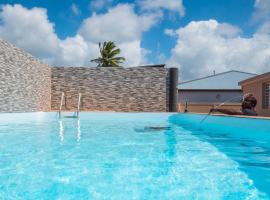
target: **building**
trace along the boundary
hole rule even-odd
[[[270,116],[270,72],[260,75],[244,80],[239,83],[240,84],[244,93],[251,93],[257,98],[258,102],[256,109],[259,115],[262,116]]]
[[[187,107],[189,112],[207,113],[212,106],[225,102],[229,102],[222,106],[225,108],[240,109],[240,100],[243,93],[242,92],[241,87],[237,84],[241,81],[255,76],[256,74],[249,73],[238,71],[233,70],[208,76],[188,81],[183,82],[178,85],[178,108],[181,113],[185,110],[185,105],[187,102]]]

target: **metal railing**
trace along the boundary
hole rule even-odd
[[[61,116],[62,108],[65,95],[65,94],[66,93],[62,92],[60,105],[59,110],[59,119]]]
[[[73,117],[74,117],[78,118],[79,116],[80,109],[81,103],[81,95],[82,97],[81,93],[79,93],[77,107],[77,109],[74,113]],[[59,118],[61,118],[63,103],[65,99],[65,94],[66,93],[62,92],[60,105],[59,110]]]
[[[77,108],[77,119],[79,116],[79,114],[81,102],[81,96],[82,96],[80,92],[79,94]]]

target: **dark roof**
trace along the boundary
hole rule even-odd
[[[135,66],[138,67],[159,67],[164,68],[165,66],[165,64],[158,64],[154,65],[149,65]]]

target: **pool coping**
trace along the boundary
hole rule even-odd
[[[211,114],[211,116],[229,117],[242,118],[255,119],[259,119],[270,120],[270,117],[262,116],[252,116],[238,115],[234,115],[218,114]],[[207,115],[209,114],[207,113],[202,113],[188,112],[188,113],[192,114]]]
[[[266,120],[270,120],[270,117],[262,116],[253,116],[235,115],[230,115],[222,114],[212,113],[211,116],[224,117],[233,117],[238,118],[255,119]],[[41,112],[46,113],[57,113],[60,111],[53,110],[49,111],[42,111],[24,112],[0,112],[0,114],[7,114],[18,113],[37,113]],[[158,113],[175,114],[186,114],[187,113],[180,112],[118,112],[120,113]],[[92,111],[94,110],[90,111],[84,110],[86,111],[80,111],[80,113],[94,112],[95,113],[119,113],[115,111],[97,111],[99,110]],[[188,115],[189,114],[206,115],[208,115],[208,113],[201,113],[191,112],[187,112]],[[61,111],[63,113],[70,113],[75,112],[77,111]]]

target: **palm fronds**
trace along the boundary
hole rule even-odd
[[[126,60],[125,59],[124,57],[117,57],[121,52],[122,51],[118,48],[116,48],[116,46],[114,42],[110,41],[108,42],[104,42],[101,46],[101,43],[99,43],[100,56],[97,58],[90,61],[99,64],[96,66],[101,67],[119,67],[121,63],[122,63]]]

